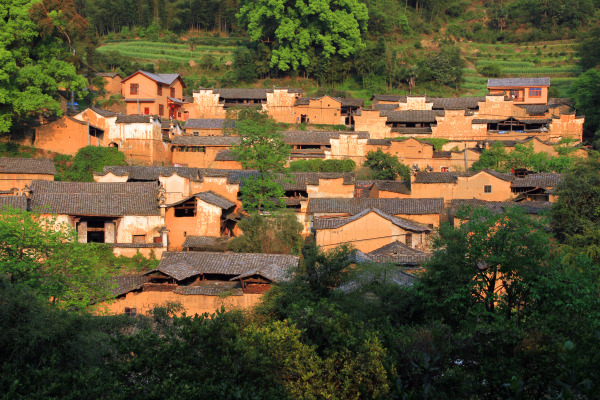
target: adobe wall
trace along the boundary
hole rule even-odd
[[[558,119],[552,119],[552,124],[549,124],[549,140],[556,140],[562,138],[571,138],[581,142],[583,134],[583,124],[586,119],[577,117],[573,114],[562,114]]]
[[[25,174],[3,173],[0,170],[0,191],[6,191],[10,190],[14,188],[18,189],[19,194],[25,186],[25,185],[30,186],[33,180],[41,180],[54,181],[54,175],[44,174]]]
[[[171,204],[191,195],[191,188],[190,181],[188,178],[180,176],[176,173],[168,177],[159,176],[159,181],[163,186],[166,191],[164,194],[166,199],[165,204]]]
[[[406,194],[388,191],[380,190],[375,186],[377,185],[373,185],[369,192],[369,197],[372,198],[410,198],[411,196],[410,194]]]
[[[176,151],[177,149],[173,147],[174,151],[172,153],[172,163],[175,164],[186,165],[193,168],[210,168],[218,152],[228,147],[210,147],[205,147],[205,152],[188,152]]]
[[[192,193],[198,193],[208,191],[212,191],[227,199],[232,202],[237,203],[237,195],[239,191],[239,184],[229,184],[226,177],[208,177],[204,176],[202,182],[192,182]]]
[[[96,113],[89,109],[87,109],[72,117],[84,122],[88,122],[92,125],[104,130],[103,140],[101,142],[101,146],[106,146],[114,140],[121,140],[120,131],[116,123],[116,116],[112,117],[104,117]]]
[[[145,291],[140,292],[131,292],[109,303],[103,303],[102,306],[106,306],[107,310],[110,314],[121,314],[125,312],[125,308],[135,308],[137,313],[146,314],[151,311],[154,307],[166,304],[168,302],[176,302],[181,304],[184,308],[187,315],[201,314],[206,313],[214,313],[223,306],[228,310],[237,309],[245,309],[255,306],[260,300],[263,294],[245,294],[241,296],[230,296],[222,298],[218,296],[187,295],[180,295],[173,292]]]
[[[302,114],[306,114],[309,124],[326,124],[333,125],[344,124],[344,117],[341,116],[341,103],[338,101],[328,96],[319,99],[309,100],[309,105],[303,105],[295,106],[294,111],[294,118],[292,122],[296,122],[296,117],[300,118]]]
[[[121,94],[121,80],[122,80],[120,76],[116,76],[114,77],[105,77],[103,78],[107,81],[104,87],[105,91],[110,95]]]
[[[343,185],[344,178],[330,179],[319,178],[319,185],[307,185],[307,191],[309,199],[314,198],[354,198],[354,185]]]
[[[35,128],[35,140],[33,144],[36,148],[67,155],[74,156],[80,148],[90,145],[96,145],[96,138],[89,136],[87,125],[77,123],[63,116],[62,118],[51,123],[39,126]]]
[[[162,234],[159,233],[159,229],[165,224],[162,216],[153,215],[151,216],[124,216],[116,222],[116,243],[133,243],[133,235],[144,235],[146,239],[146,243],[153,243],[153,237],[162,237]]]
[[[397,110],[432,110],[433,102],[426,102],[426,96],[421,96],[415,97],[407,96],[406,103],[399,102],[397,103],[399,106]]]
[[[273,93],[266,93],[267,101],[263,108],[272,117],[278,122],[291,123],[300,123],[300,113],[297,113],[294,106],[296,100],[298,96],[296,93],[288,93],[288,89],[274,89]]]
[[[387,117],[380,117],[380,113],[379,110],[375,110],[371,111],[367,110],[362,110],[360,115],[354,115],[354,127],[355,131],[368,131],[371,139],[382,139],[390,137],[394,137],[391,132],[391,128],[386,125]]]
[[[465,157],[464,152],[451,152],[450,162],[453,171],[465,171]],[[468,169],[477,161],[478,161],[481,155],[479,152],[472,151],[467,149],[467,163]]]
[[[430,183],[426,184],[413,182],[411,185],[412,196],[415,198],[436,198],[443,197],[446,203],[453,199],[477,199],[489,201],[508,201],[511,197],[511,183],[497,178],[484,172],[478,174],[470,177],[459,177],[456,183]],[[492,185],[492,193],[484,193],[484,185]]]
[[[127,113],[131,115],[136,114],[144,114],[145,108],[149,108],[149,114],[159,114],[159,104],[163,104],[166,115],[167,107],[167,100],[165,94],[165,89],[163,89],[163,96],[158,96],[157,91],[157,83],[153,81],[141,74],[137,74],[122,84],[122,93],[125,99],[131,100],[136,99],[156,99],[152,102],[139,102],[139,110],[137,101],[133,102],[127,102]],[[131,84],[138,84],[138,94],[131,94]]]
[[[474,115],[465,116],[465,110],[445,110],[445,116],[436,116],[437,126],[432,126],[432,133],[431,137],[438,138],[442,138],[454,140],[473,140],[473,133],[472,120],[474,119]]]
[[[438,228],[442,220],[442,214],[396,214],[395,217],[403,218],[417,223],[434,228]]]
[[[215,161],[211,164],[211,168],[218,169],[226,169],[239,170],[243,169],[242,165],[240,162],[234,161]]]
[[[330,138],[331,149],[330,152],[332,159],[353,159],[358,166],[363,162],[367,152],[367,143],[368,139],[359,139],[357,133],[347,132],[340,132],[339,138]]]
[[[195,133],[199,134],[196,136],[223,136],[223,129],[211,129],[191,128],[187,128],[185,134],[186,136],[190,136]]]
[[[316,244],[326,250],[328,250],[344,243],[349,243],[353,244],[355,248],[363,252],[367,253],[397,240],[405,244],[406,231],[373,212],[357,220],[336,229],[326,229],[318,230],[316,234]],[[422,235],[413,233],[412,238],[413,247],[419,248],[422,241]]]
[[[219,104],[219,93],[215,94],[211,88],[207,90],[202,90],[193,93],[193,98],[194,102],[189,104],[184,105],[184,110],[189,112],[189,118],[218,119],[224,119],[226,115],[226,112],[223,104]]]
[[[169,251],[181,251],[186,236],[209,236],[220,237],[220,219],[222,212],[221,208],[197,199],[196,210],[196,216],[184,217],[175,217],[174,212],[174,208],[171,207],[166,210],[165,223],[169,231],[168,244]]]

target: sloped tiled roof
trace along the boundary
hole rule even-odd
[[[410,194],[411,192],[409,188],[410,182],[408,181],[393,181],[377,180],[373,182],[377,188],[381,191],[385,191],[404,194]]]
[[[164,129],[169,129],[171,126],[172,123],[175,127],[177,126],[181,127],[180,123],[178,121],[172,120],[174,121],[169,120],[165,120],[161,122],[161,128]]]
[[[182,246],[182,247],[186,248],[195,247],[224,247],[228,243],[229,239],[228,237],[223,237],[201,236],[186,236],[186,238]]]
[[[0,196],[0,209],[5,208],[11,207],[15,209],[27,210],[27,197],[23,196],[16,196],[9,195],[5,196]]]
[[[185,128],[188,129],[192,128],[201,129],[222,129],[227,121],[226,119],[188,119],[185,123]]]
[[[285,131],[284,134],[284,141],[289,144],[311,144],[330,145],[330,138],[334,136],[334,132],[326,131]]]
[[[231,279],[232,281],[247,278],[256,275],[261,276],[273,282],[282,281],[287,280],[289,277],[288,270],[280,268],[280,266],[274,263],[272,264],[268,264],[250,270],[238,276]]]
[[[395,241],[378,249],[371,251],[367,255],[371,260],[381,262],[392,262],[405,265],[413,265],[418,264],[430,258],[432,253],[426,253],[412,248],[398,241]]]
[[[328,229],[336,229],[358,220],[373,212],[383,218],[389,221],[393,224],[404,229],[419,232],[429,232],[430,228],[414,222],[401,218],[395,217],[389,214],[383,212],[377,208],[368,208],[348,218],[315,218],[313,221],[313,228],[317,230]]]
[[[429,122],[436,122],[436,111],[430,110],[421,110],[417,111],[381,111],[380,114],[383,117],[387,117],[387,122],[412,122],[416,123]]]
[[[385,146],[390,146],[392,142],[388,139],[368,139],[367,143],[368,145]]]
[[[342,214],[347,213],[353,215],[361,212],[372,207],[377,208],[383,212],[390,215],[405,214],[410,215],[433,214],[439,214],[443,212],[444,206],[444,198],[407,198],[403,199],[395,198],[385,198],[381,199],[369,198],[338,198],[334,199],[328,198],[314,198],[309,201],[307,213],[311,214],[318,213],[329,213]]]
[[[115,122],[118,123],[128,124],[133,123],[151,123],[151,117],[154,121],[158,120],[160,122],[161,120],[159,116],[155,115],[130,115],[118,114]]]
[[[504,87],[527,86],[525,87],[534,86],[550,86],[550,77],[543,77],[541,78],[510,78],[492,79],[488,79],[487,87]]]
[[[449,210],[450,215],[455,215],[463,206],[482,207],[494,212],[503,213],[507,207],[518,207],[523,209],[528,214],[536,214],[551,209],[552,203],[548,202],[531,201],[515,202],[506,202],[488,201],[476,199],[455,199],[451,200],[450,211]]]
[[[474,109],[479,107],[478,102],[485,102],[485,97],[459,97],[455,98],[432,98],[433,105],[433,109],[446,109],[450,110],[455,109]]]
[[[90,110],[104,117],[110,118],[118,115],[118,113],[109,110],[105,110],[97,107],[89,107]]]
[[[141,275],[123,275],[110,278],[108,283],[111,287],[111,291],[114,296],[117,296],[125,294],[133,290],[140,289],[145,282],[145,276]]]
[[[401,102],[406,102],[406,96],[394,95],[382,95],[376,94],[371,97],[371,100],[386,101],[391,101],[398,102],[403,101]]]
[[[113,78],[117,76],[121,77],[121,75],[119,73],[115,72],[98,72],[94,74],[95,76],[104,77],[108,77]]]
[[[221,88],[219,89],[213,89],[213,93],[221,95],[218,97],[225,99],[245,99],[266,100],[267,98],[266,93],[273,93],[274,89],[236,88]],[[301,94],[302,89],[298,88],[286,88],[289,93],[294,93]]]
[[[511,187],[539,187],[548,188],[557,186],[563,180],[564,176],[563,174],[553,173],[538,173],[534,174],[530,174],[526,175],[522,178],[516,177],[512,180]]]
[[[50,213],[73,215],[118,216],[127,215],[160,215],[157,199],[157,184],[153,182],[105,183],[58,182],[37,180],[32,182],[31,188],[32,192],[30,207],[32,211]]]
[[[157,74],[141,70],[137,71],[158,82],[162,83],[166,85],[171,85],[176,79],[180,77],[180,75],[176,73],[164,74]]]
[[[179,205],[193,198],[197,198],[205,202],[223,209],[228,209],[234,207],[236,204],[221,196],[212,191],[207,191],[192,195],[174,203],[167,205],[167,207],[171,207]]]
[[[175,289],[174,293],[182,295],[196,295],[217,296],[225,294],[233,296],[243,296],[243,290],[240,283],[238,282],[213,281],[207,280],[208,281],[203,281],[187,286],[180,286]]]
[[[412,248],[403,243],[396,241],[390,243],[368,253],[368,255],[380,255],[401,254],[423,254],[423,252]]]
[[[238,145],[240,141],[239,137],[233,136],[177,136],[173,138],[172,143],[174,145],[185,145],[208,146],[227,146]]]
[[[300,257],[291,255],[264,254],[260,253],[230,253],[208,252],[164,252],[158,267],[158,270],[176,278],[167,271],[170,271],[179,276],[186,276],[188,277],[201,274],[218,274],[238,276],[262,267],[273,265],[277,266],[281,272],[282,276],[286,274],[289,269],[298,265]]]
[[[545,115],[551,108],[555,108],[563,106],[563,104],[559,104],[537,105],[532,105],[520,104],[515,106],[525,109],[528,115]]]
[[[56,171],[53,160],[41,158],[16,158],[0,157],[0,174],[6,173],[17,174],[38,174],[55,175]]]
[[[504,181],[510,181],[514,178],[512,174],[504,173],[500,173],[493,170],[484,170],[476,172],[456,172],[452,171],[448,172],[418,172],[413,183],[420,184],[450,183],[455,183],[459,177],[471,177],[481,173],[486,173]]]
[[[158,181],[160,177],[168,177],[174,174],[193,180],[199,180],[199,171],[197,168],[179,167],[146,166],[105,166],[103,172],[93,174],[97,176],[103,176],[109,173],[119,176],[127,175],[129,180],[142,181]]]
[[[228,149],[226,149],[218,152],[215,157],[214,161],[235,161],[236,159],[232,151]]]
[[[369,180],[367,181],[355,181],[355,198],[369,198],[369,193],[375,181],[373,180]]]

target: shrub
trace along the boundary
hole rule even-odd
[[[478,72],[482,75],[488,77],[498,77],[502,74],[502,70],[499,65],[493,64],[485,64],[478,69]]]

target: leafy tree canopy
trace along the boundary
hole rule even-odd
[[[328,58],[335,54],[339,54],[344,57],[349,57],[364,46],[361,36],[367,29],[368,14],[366,5],[357,0],[336,1],[330,0],[311,0],[303,1],[281,0],[241,0],[240,5],[240,10],[237,14],[240,24],[247,29],[252,41],[273,42],[273,50],[271,60],[271,66],[276,66],[280,71],[296,70],[300,65],[308,66],[310,61],[307,52],[311,47],[317,47],[324,57]]]
[[[84,182],[93,182],[93,172],[101,172],[105,166],[126,165],[125,158],[125,154],[113,147],[87,146],[79,149],[74,158],[64,155],[58,156],[53,160],[58,171],[57,180]]]
[[[600,140],[600,135],[597,134],[600,129],[600,69],[596,68],[592,68],[579,76],[571,86],[571,97],[575,102],[575,106],[581,113],[585,115],[585,127],[596,134],[595,140]]]
[[[3,55],[0,60],[0,133],[9,132],[15,118],[24,118],[45,111],[61,114],[60,103],[56,95],[57,90],[72,90],[77,92],[83,90],[87,84],[86,80],[82,75],[77,75],[75,66],[67,60],[69,56],[68,48],[87,26],[80,18],[60,9],[57,5],[53,7],[37,1],[7,0],[0,7],[0,51]]]
[[[350,172],[354,171],[356,164],[353,160],[349,159],[345,160],[337,160],[329,159],[325,160],[319,159],[312,159],[310,160],[299,160],[290,162],[289,170],[293,172]]]
[[[363,166],[370,168],[374,173],[375,179],[388,180],[394,180],[399,177],[404,180],[410,179],[410,171],[409,167],[401,163],[397,157],[388,153],[384,153],[379,147],[376,151],[371,151],[367,153],[366,160]]]

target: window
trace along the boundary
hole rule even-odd
[[[125,310],[125,314],[130,317],[135,317],[137,313],[137,312],[136,308],[130,308],[126,307]]]
[[[170,97],[175,98],[175,88],[170,88]]]
[[[146,243],[146,239],[145,235],[133,235],[133,244],[144,244]]]
[[[428,226],[430,229],[434,229],[434,225],[432,224],[428,224]]]
[[[130,94],[138,94],[139,88],[139,84],[132,84],[134,83],[130,84]]]
[[[511,90],[510,93],[510,97],[512,97],[514,99],[518,99],[519,97],[519,91],[517,90]]]
[[[193,132],[193,136],[199,136],[199,132]]]
[[[484,193],[492,193],[492,186],[490,185],[484,185]]]
[[[163,116],[164,114],[164,105],[160,104],[159,107],[159,115]]]
[[[149,115],[150,111],[149,107],[145,107],[144,110],[144,114]]]
[[[529,88],[529,97],[540,97],[542,96],[542,92],[541,88]]]
[[[157,86],[157,94],[158,96],[162,96],[162,86],[163,85],[159,84]]]
[[[178,112],[178,118],[181,118],[181,112]]]
[[[162,243],[162,236],[157,236],[159,237],[154,237],[153,239],[153,243]]]
[[[408,233],[405,236],[405,242],[406,246],[413,248],[412,247],[412,234]]]

